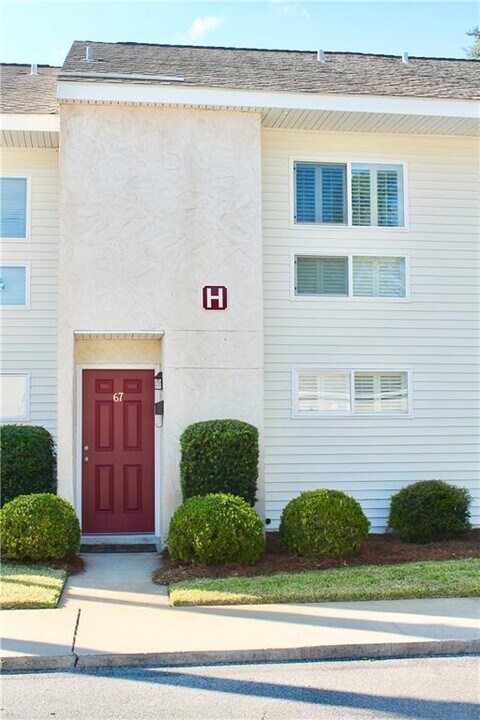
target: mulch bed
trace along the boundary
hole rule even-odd
[[[423,545],[403,543],[391,534],[370,534],[360,550],[346,560],[338,561],[331,559],[316,559],[299,557],[285,554],[279,546],[277,532],[267,533],[267,548],[263,559],[253,566],[244,566],[234,563],[230,563],[218,566],[207,566],[196,564],[182,565],[172,560],[165,549],[162,554],[162,568],[153,574],[153,580],[159,584],[166,585],[195,578],[267,575],[282,572],[296,572],[310,570],[322,570],[335,567],[388,564],[396,564],[419,561],[434,560],[449,560],[469,558],[480,558],[480,528],[469,532],[457,539],[440,541]]]

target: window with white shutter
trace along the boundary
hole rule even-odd
[[[345,225],[356,227],[404,227],[405,223],[403,166],[399,164],[373,163],[327,163],[299,161],[294,163],[295,189],[295,222],[299,224],[322,224]],[[347,184],[347,175],[351,180]]]
[[[317,295],[340,296],[348,296],[348,257],[328,257],[298,256],[296,259],[296,295]]]
[[[407,373],[397,372],[383,372],[379,373],[361,372],[354,372],[355,398],[355,414],[364,414],[382,413],[387,414],[408,414],[409,410],[408,403],[408,378]]]
[[[331,256],[298,255],[294,256],[294,293],[296,297],[390,298],[397,299],[405,299],[407,294],[406,261],[405,256]],[[350,276],[353,282],[350,287]]]
[[[409,379],[406,371],[331,370],[301,369],[294,371],[294,416],[351,415],[397,415],[410,416]]]
[[[404,225],[403,193],[403,169],[401,165],[365,164],[353,163],[352,167],[351,180],[352,206],[352,225],[357,226],[369,226],[398,227]]]
[[[303,223],[346,224],[347,220],[346,173],[346,164],[326,164],[297,162],[295,166],[295,222]]]
[[[10,373],[0,373],[0,418],[4,420],[14,421],[29,420],[29,392],[30,378],[28,373],[20,372],[14,372]]]
[[[0,237],[6,239],[22,239],[26,238],[27,232],[27,178],[0,177]]]
[[[383,297],[406,298],[406,269],[404,257],[392,257],[354,256],[352,260],[353,264],[353,296],[358,297]]]
[[[331,372],[301,371],[298,375],[298,388],[297,409],[298,413],[350,413],[350,374],[346,372]]]

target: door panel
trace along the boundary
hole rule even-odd
[[[154,370],[83,370],[82,482],[82,529],[84,533],[106,534],[154,532]]]

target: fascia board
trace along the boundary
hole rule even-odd
[[[480,114],[480,103],[474,100],[431,98],[411,98],[387,96],[365,96],[323,95],[307,93],[248,91],[200,87],[172,86],[131,83],[85,82],[61,80],[58,84],[58,97],[60,102],[120,103],[139,104],[226,107],[233,109],[246,108],[253,111],[261,111],[267,109],[286,109],[373,113],[467,118],[478,118]]]

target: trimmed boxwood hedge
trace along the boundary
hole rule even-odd
[[[18,496],[33,493],[51,492],[56,493],[56,460],[54,440],[48,430],[40,426],[20,425],[3,425],[0,430],[1,476],[1,489],[0,506],[6,503]]]
[[[265,541],[261,519],[251,506],[243,499],[232,495],[219,493],[189,498],[176,510],[171,520],[167,542],[169,552],[173,559],[185,562],[196,561],[203,564],[213,565],[234,562],[250,565],[259,560],[265,549]]]
[[[47,493],[22,495],[6,504],[0,511],[0,518],[3,556],[12,560],[40,561],[53,559],[61,560],[77,552],[80,544],[80,525],[74,509],[70,503],[55,495]]]
[[[332,557],[337,559],[347,557],[357,550],[368,534],[370,524],[358,502],[352,497],[340,491],[325,489],[302,492],[298,497],[291,500],[285,507],[282,514],[279,531],[279,537],[282,547],[290,552],[307,557]]]
[[[438,480],[430,480],[415,483],[405,487],[392,497],[391,502],[388,523],[389,527],[395,531],[401,539],[407,542],[422,544],[437,540],[453,538],[470,529],[470,515],[469,508],[471,501],[471,497],[467,489]]]
[[[181,456],[180,469],[182,494],[184,500],[194,496],[202,496],[212,493],[228,493],[241,497],[253,506],[256,501],[258,466],[258,429],[243,421],[231,419],[196,422],[185,429],[181,437]]]

